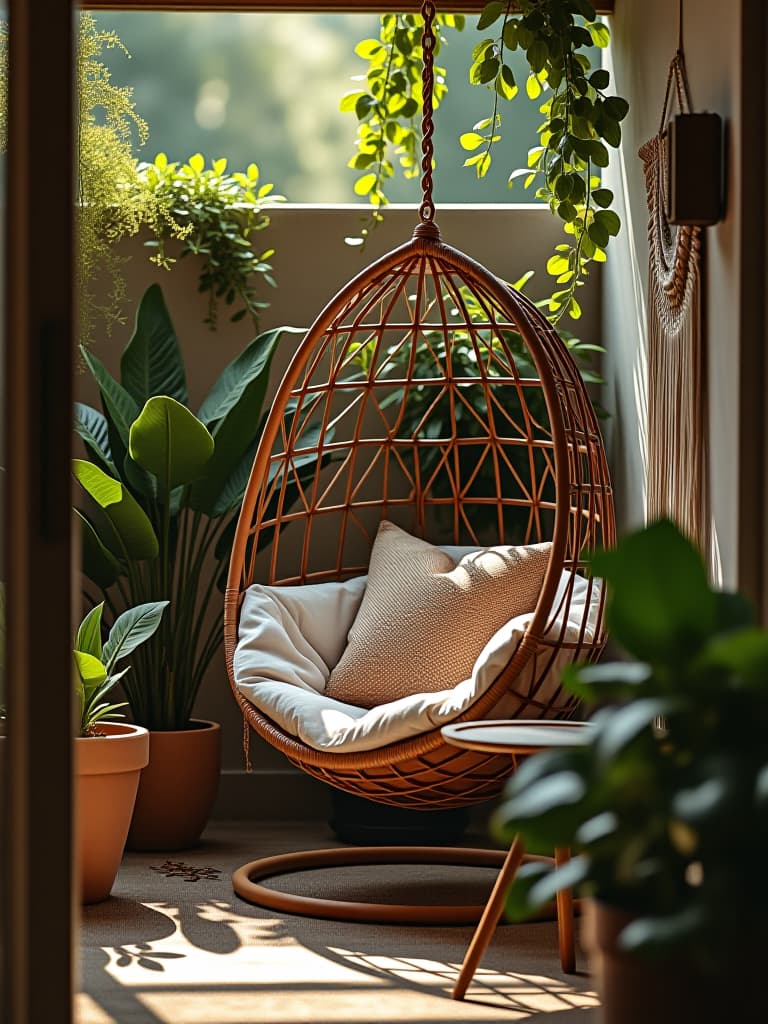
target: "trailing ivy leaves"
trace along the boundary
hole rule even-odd
[[[340,111],[354,113],[358,121],[356,151],[347,165],[361,173],[354,185],[355,194],[368,198],[371,209],[358,236],[346,238],[347,244],[364,246],[370,231],[382,219],[381,208],[387,204],[386,181],[394,176],[397,166],[406,178],[418,177],[420,165],[419,149],[420,135],[417,117],[422,109],[421,69],[422,65],[421,34],[424,20],[416,14],[386,14],[381,16],[379,37],[362,40],[355,48],[355,54],[368,63],[368,71],[358,78],[359,86],[341,99]],[[436,56],[445,40],[440,28],[450,27],[462,30],[465,19],[462,15],[442,14],[435,18],[436,38],[434,51]],[[444,67],[435,66],[433,106],[436,110],[447,91]]]
[[[609,95],[610,72],[592,66],[586,49],[607,46],[611,35],[588,0],[520,0],[515,4],[492,0],[483,9],[476,25],[483,37],[473,50],[468,81],[489,90],[493,95],[491,114],[460,135],[459,142],[467,154],[463,164],[482,179],[491,167],[495,148],[502,140],[502,103],[513,100],[522,90],[508,61],[509,52],[523,50],[530,69],[525,85],[527,98],[539,102],[543,117],[536,145],[529,150],[527,167],[510,171],[509,186],[520,180],[563,221],[568,243],[558,246],[547,268],[558,284],[547,303],[549,318],[556,323],[566,314],[577,320],[582,312],[576,296],[593,262],[605,262],[607,246],[621,228],[619,217],[610,209],[614,195],[600,184],[600,171],[608,165],[610,149],[621,145],[621,124],[629,109],[625,99]],[[370,229],[382,218],[381,209],[386,203],[386,181],[394,175],[397,162],[409,178],[418,175],[416,115],[420,109],[421,41],[422,19],[416,15],[387,15],[381,18],[379,39],[365,39],[355,51],[369,66],[361,80],[366,86],[346,95],[340,109],[354,113],[359,121],[356,153],[348,165],[364,172],[355,184],[356,193],[368,197],[373,208],[360,237],[346,240],[354,245],[363,243]],[[464,29],[463,17],[437,15],[438,47],[446,42],[445,28]],[[443,69],[436,68],[434,107],[448,91]]]
[[[538,129],[538,144],[529,150],[528,167],[511,172],[509,186],[522,179],[525,188],[536,187],[535,197],[545,202],[562,221],[571,241],[558,247],[547,267],[559,286],[549,299],[548,310],[555,324],[566,312],[575,320],[582,314],[575,293],[583,284],[591,262],[604,262],[607,245],[621,228],[619,216],[609,208],[614,199],[610,190],[600,187],[599,171],[608,165],[610,148],[617,148],[621,141],[621,123],[630,108],[623,98],[605,95],[610,85],[610,73],[602,68],[593,69],[585,48],[607,46],[610,39],[609,29],[597,20],[593,5],[586,0],[519,0],[519,15],[511,16],[509,4],[487,3],[478,23],[478,29],[498,25],[497,36],[482,41],[475,49],[468,79],[494,91],[491,128],[477,144],[483,151],[464,162],[483,176],[491,166],[494,146],[501,141],[500,99],[511,99],[516,92],[509,89],[511,70],[504,59],[506,53],[519,48],[525,52],[530,69],[525,91],[532,101],[546,95],[539,109],[544,118]]]
[[[153,163],[140,163],[138,170],[143,189],[166,211],[166,218],[159,222],[146,245],[157,250],[151,261],[167,269],[176,261],[166,253],[165,243],[168,238],[183,239],[182,256],[193,254],[201,258],[202,264],[199,280],[199,291],[208,293],[209,301],[206,323],[214,330],[216,326],[219,300],[228,305],[241,304],[229,319],[235,323],[249,314],[257,328],[260,311],[269,305],[260,299],[253,283],[254,275],[270,286],[275,286],[269,261],[275,250],[269,249],[259,252],[252,246],[251,235],[269,226],[268,206],[284,200],[283,196],[273,194],[273,184],[261,183],[259,169],[254,162],[243,172],[227,174],[227,159],[214,160],[208,169],[201,154],[193,154],[186,163],[169,162],[165,154],[159,153]]]

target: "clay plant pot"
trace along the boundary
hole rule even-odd
[[[618,944],[620,932],[633,919],[627,912],[598,902],[585,901],[585,910],[582,922],[582,939],[601,1003],[603,1024],[679,1024],[689,1021],[699,1024],[720,1024],[727,1020],[739,1021],[758,1020],[750,1014],[755,1012],[758,996],[756,979],[762,976],[757,962],[757,950],[747,946],[734,952],[731,966],[719,962],[716,969],[704,969],[687,957],[683,948],[678,955],[654,958],[625,952]]]
[[[150,752],[149,763],[142,773],[127,844],[130,850],[159,851],[176,851],[194,847],[198,842],[210,815],[217,792],[221,757],[221,729],[218,723],[193,719],[187,729],[172,731],[150,731]]]
[[[103,723],[99,725],[99,736],[78,737],[75,742],[75,767],[77,786],[76,834],[78,843],[82,902],[88,904],[106,900],[113,886],[123,853],[134,807],[141,769],[147,764],[149,757],[149,732],[142,727],[119,723]]]

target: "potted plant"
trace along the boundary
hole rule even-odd
[[[158,632],[137,652],[136,672],[123,683],[135,722],[151,730],[151,763],[142,778],[128,845],[138,849],[180,849],[193,845],[201,835],[215,798],[220,760],[219,724],[192,719],[193,707],[202,679],[222,640],[223,604],[213,601],[217,584],[223,589],[233,531],[262,424],[262,411],[271,361],[281,335],[298,329],[281,327],[258,335],[235,361],[225,368],[195,415],[190,409],[181,352],[159,286],[151,285],[139,304],[134,334],[122,354],[120,380],[115,379],[92,353],[83,349],[83,357],[100,390],[104,413],[80,403],[76,408],[76,430],[85,443],[89,459],[74,461],[74,475],[91,501],[80,512],[84,572],[113,611],[131,603],[166,599],[170,606]],[[298,473],[313,474],[315,459],[311,453]]]
[[[510,892],[510,911],[519,917],[561,888],[574,886],[594,901],[588,933],[607,1022],[754,1020],[758,965],[768,907],[768,888],[763,864],[768,822],[768,631],[755,627],[745,599],[711,589],[701,557],[671,523],[662,521],[628,538],[615,550],[594,555],[590,569],[609,583],[608,623],[613,636],[635,660],[570,669],[566,684],[587,703],[597,706],[590,743],[582,748],[542,753],[524,763],[511,781],[495,822],[505,840],[519,832],[532,853],[570,846],[576,856],[558,871],[538,864],[522,868]]]
[[[78,708],[79,735],[74,743],[77,787],[77,826],[82,902],[88,903],[100,902],[109,896],[124,850],[141,771],[149,758],[149,734],[142,726],[112,722],[125,703],[110,704],[108,697],[118,681],[124,678],[129,668],[118,671],[116,666],[155,633],[168,602],[152,602],[129,609],[116,618],[106,641],[102,644],[103,601],[87,614],[78,630],[74,652],[74,677]]]

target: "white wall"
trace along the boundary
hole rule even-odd
[[[630,100],[631,110],[625,123],[622,152],[611,164],[608,183],[621,198],[624,230],[605,269],[603,334],[607,350],[608,402],[614,417],[611,427],[611,456],[617,488],[620,527],[627,528],[643,522],[645,501],[646,345],[645,335],[648,251],[645,188],[638,148],[658,130],[669,65],[677,46],[677,4],[666,0],[619,0],[611,23],[613,42],[610,58],[617,92]],[[724,222],[707,230],[704,293],[709,389],[708,405],[712,511],[726,585],[738,584],[739,538],[740,283],[742,270],[741,227],[742,133],[740,99],[741,71],[741,1],[699,0],[685,4],[685,51],[694,109],[718,112],[727,126],[727,207]]]

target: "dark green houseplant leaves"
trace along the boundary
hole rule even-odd
[[[577,854],[576,866],[555,874],[541,865],[521,871],[508,900],[510,913],[521,918],[561,887],[575,885],[581,892],[630,912],[633,919],[620,938],[625,949],[651,955],[676,951],[709,970],[727,970],[745,943],[757,942],[768,907],[768,892],[759,855],[768,838],[768,631],[755,627],[745,599],[712,589],[699,554],[670,522],[659,522],[629,537],[614,550],[594,555],[590,569],[605,579],[609,595],[607,615],[615,640],[639,660],[569,669],[565,685],[596,710],[589,742],[582,748],[547,752],[526,760],[513,778],[494,821],[496,830],[506,841],[519,832],[529,848],[547,853],[554,847],[569,847]]]
[[[290,328],[278,328],[259,335],[222,373],[196,415],[188,408],[186,379],[181,351],[159,286],[149,287],[138,308],[134,332],[123,354],[119,381],[88,351],[82,355],[101,393],[103,412],[78,404],[74,424],[90,459],[74,461],[74,474],[89,501],[78,513],[82,530],[84,571],[115,613],[123,603],[170,602],[167,612],[157,630],[135,653],[136,669],[124,682],[135,720],[152,728],[182,728],[187,724],[202,676],[221,642],[221,611],[208,615],[211,594],[228,561],[234,510],[240,505],[247,482],[249,466],[264,422],[263,407],[272,359],[283,333],[302,333]],[[308,458],[307,473],[314,473],[316,457]]]

